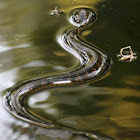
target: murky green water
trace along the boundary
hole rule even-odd
[[[50,75],[65,72],[74,68],[79,65],[79,61],[70,54],[61,48],[61,47],[57,42],[57,35],[72,25],[68,21],[68,14],[72,9],[80,7],[88,7],[94,9],[97,14],[97,20],[95,24],[82,33],[82,37],[89,42],[103,49],[109,54],[113,61],[112,67],[107,77],[93,83],[82,85],[80,87],[76,87],[53,89],[41,92],[30,97],[27,103],[27,107],[37,115],[45,119],[48,119],[63,126],[75,129],[90,131],[95,131],[109,136],[118,140],[140,140],[140,68],[139,64],[140,60],[139,55],[140,51],[139,47],[140,29],[139,24],[140,26],[140,1],[136,0],[120,1],[122,0],[85,0],[87,1],[79,0],[64,0],[45,1],[29,0],[0,0],[0,94],[0,136],[2,140],[15,140],[87,140],[88,138],[83,135],[73,134],[71,131],[58,129],[47,129],[32,125],[15,118],[8,113],[3,106],[2,102],[2,98],[6,90],[17,82],[37,77]],[[138,53],[138,58],[134,62],[128,63],[119,62],[116,56],[121,48],[126,46],[131,45],[132,49]],[[53,11],[56,5],[65,13],[58,16],[50,16],[51,9]]]

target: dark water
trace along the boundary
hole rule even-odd
[[[80,87],[63,88],[47,90],[31,96],[28,100],[27,105],[28,109],[44,119],[48,119],[63,126],[79,130],[94,131],[107,135],[118,140],[140,140],[140,70],[139,61],[140,63],[139,55],[140,51],[139,47],[140,29],[140,17],[139,13],[140,9],[140,1],[136,0],[120,1],[122,0],[85,0],[87,1],[79,0],[68,0],[64,1],[58,0],[51,1],[23,0],[0,0],[0,83],[0,136],[2,140],[15,140],[85,140],[90,139],[83,135],[73,134],[71,131],[58,129],[47,129],[35,126],[32,125],[15,118],[8,113],[3,106],[2,102],[2,98],[6,90],[19,81],[27,80],[32,78],[66,72],[78,66],[79,61],[70,54],[61,48],[57,41],[57,35],[72,25],[68,21],[68,16],[70,11],[75,8],[82,7],[88,7],[94,9],[97,14],[97,20],[95,24],[82,33],[82,38],[106,51],[113,60],[113,64],[109,73],[102,79],[93,83],[81,85]],[[138,58],[134,62],[128,63],[119,62],[116,56],[121,48],[126,46],[131,45],[133,50],[138,53]],[[53,11],[56,5],[65,13],[58,16],[50,16],[51,9]]]

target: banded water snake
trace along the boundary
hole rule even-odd
[[[69,20],[73,25],[77,26],[77,28],[72,28],[68,29],[63,33],[61,37],[61,41],[62,47],[71,53],[80,60],[81,64],[80,63],[79,67],[74,70],[64,74],[50,77],[43,77],[27,81],[25,81],[12,87],[6,94],[4,98],[4,102],[5,106],[10,113],[19,118],[26,121],[34,124],[37,125],[49,128],[60,127],[62,127],[55,124],[48,120],[44,120],[40,118],[25,109],[24,104],[25,103],[27,98],[32,94],[46,89],[57,87],[67,86],[71,85],[80,84],[84,83],[88,81],[93,81],[101,77],[107,73],[111,66],[111,61],[108,55],[100,49],[86,43],[81,39],[80,34],[84,29],[92,25],[96,19],[96,16],[92,9],[86,8],[78,8],[76,9],[75,9],[71,12]]]

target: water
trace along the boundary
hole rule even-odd
[[[97,0],[92,2],[88,0],[84,2],[83,0],[71,1],[58,1],[56,0],[48,3],[47,1],[23,1],[15,0],[9,1],[1,0],[0,3],[0,65],[0,110],[1,114],[0,119],[0,135],[2,140],[6,140],[10,138],[13,140],[17,139],[28,140],[52,140],[56,139],[65,140],[76,139],[85,140],[90,139],[83,135],[75,134],[68,130],[54,129],[46,129],[29,124],[13,117],[6,111],[2,104],[2,98],[6,90],[17,82],[37,77],[61,73],[71,70],[79,65],[79,61],[70,54],[61,48],[57,41],[56,36],[66,29],[72,26],[68,20],[68,15],[71,10],[82,6],[94,9],[97,14],[97,20],[92,27],[89,28],[82,33],[82,38],[106,51],[113,60],[113,64],[110,72],[102,79],[93,83],[82,85],[79,87],[53,89],[44,91],[39,94],[32,95],[27,102],[27,108],[32,111],[37,115],[45,119],[48,119],[56,123],[69,128],[80,130],[97,132],[111,137],[115,139],[126,140],[140,140],[140,108],[140,78],[139,73],[140,69],[139,64],[139,36],[140,38],[139,29],[139,6],[140,2],[136,0],[124,2],[120,1]],[[138,54],[138,58],[134,61],[129,63],[123,63],[118,61],[117,54],[122,47],[128,46],[131,45],[132,49]],[[51,16],[50,13],[57,5],[64,13],[64,14],[56,16]]]

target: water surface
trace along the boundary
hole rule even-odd
[[[112,68],[106,77],[93,83],[81,85],[80,87],[63,88],[47,90],[31,96],[27,102],[27,108],[32,111],[37,115],[45,119],[49,119],[54,122],[66,127],[80,130],[95,131],[109,136],[118,140],[140,140],[140,134],[140,76],[139,55],[140,51],[139,47],[140,29],[140,21],[139,8],[140,2],[137,0],[129,1],[113,0],[97,0],[93,1],[89,0],[84,1],[80,0],[53,1],[49,1],[7,0],[1,0],[0,3],[0,82],[0,124],[0,136],[2,140],[6,140],[10,138],[13,140],[17,139],[24,140],[52,140],[56,139],[61,140],[85,140],[90,139],[83,135],[73,134],[71,131],[58,129],[47,129],[32,125],[15,118],[8,113],[3,106],[2,102],[2,98],[6,90],[19,81],[27,80],[32,78],[66,72],[74,68],[79,65],[79,61],[69,53],[62,49],[60,45],[57,41],[57,35],[61,34],[66,29],[73,26],[68,22],[68,15],[72,9],[80,7],[88,7],[94,9],[97,14],[97,20],[94,25],[81,33],[82,38],[106,51],[113,60]],[[134,62],[128,63],[119,62],[116,56],[121,48],[126,46],[131,45],[133,50],[138,53],[138,57]],[[51,16],[50,12],[55,9],[56,5],[65,13],[59,16]]]

